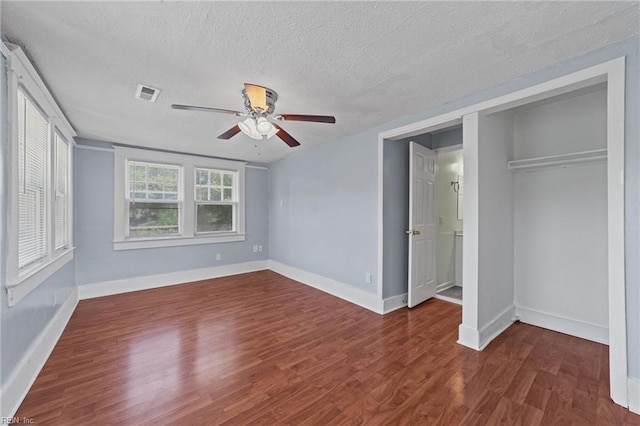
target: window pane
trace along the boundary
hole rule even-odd
[[[212,183],[213,185],[217,185],[219,186],[221,182],[220,177],[220,173],[214,172],[211,173],[212,179]]]
[[[196,184],[199,185],[207,185],[209,182],[209,174],[207,170],[201,169],[196,169]]]
[[[196,169],[196,180],[195,197],[196,201],[235,201],[234,196],[235,192],[233,187],[234,173],[208,169]],[[204,178],[205,174],[208,177]]]
[[[179,184],[180,168],[176,166],[130,161],[129,164],[129,198],[137,200],[179,200]]]
[[[18,241],[18,257],[19,269],[46,257],[46,196],[48,137],[48,121],[31,102],[20,89],[18,95],[18,153],[19,159],[18,214],[19,218]]]
[[[214,232],[233,231],[233,205],[209,205],[197,204],[197,221],[196,228],[197,232]]]
[[[149,237],[175,234],[179,234],[179,207],[178,203],[157,203],[131,202],[129,210],[129,237]]]
[[[221,201],[221,189],[219,188],[211,188],[211,193],[210,200],[213,201]]]

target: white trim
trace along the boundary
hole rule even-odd
[[[474,328],[468,326],[463,323],[459,325],[458,335],[458,339],[457,343],[475,350],[479,350],[480,346],[480,336],[478,330]],[[463,314],[464,312],[464,306],[463,308]]]
[[[511,305],[480,330],[480,346],[479,350],[483,350],[487,345],[505,330],[515,321],[515,306]]]
[[[212,235],[205,236],[197,235],[193,237],[160,237],[152,239],[132,239],[124,241],[113,241],[113,251],[143,249],[150,248],[167,247],[184,246],[191,245],[210,244],[245,241],[247,235],[243,234],[233,234],[231,235]]]
[[[515,172],[534,171],[543,170],[551,168],[587,165],[601,163],[606,163],[607,159],[607,148],[564,154],[517,160],[507,162],[507,169]]]
[[[21,84],[26,87],[31,96],[33,96],[40,107],[45,109],[47,116],[57,125],[68,140],[72,140],[77,134],[58,106],[55,100],[20,46],[10,43],[5,44],[11,52],[11,59],[9,68],[10,72],[16,74]]]
[[[640,379],[628,377],[628,390],[629,410],[634,413],[640,414]]]
[[[206,268],[129,278],[95,283],[85,284],[78,286],[78,295],[80,300],[89,299],[106,296],[175,285],[187,284],[192,282],[235,275],[268,269],[268,260],[253,261]]]
[[[458,299],[439,294],[436,294],[434,297],[435,299],[442,300],[447,302],[456,304],[462,306],[463,304],[462,300],[460,299]]]
[[[5,43],[4,41],[0,41],[0,53],[7,58],[10,56],[11,52],[9,48]]]
[[[625,244],[624,181],[625,107],[625,58],[622,57],[608,63],[607,72],[607,147],[608,153],[607,168],[608,220],[608,250],[609,348],[610,394],[613,401],[622,406],[628,407],[627,358],[627,319],[625,277]]]
[[[461,324],[459,328],[459,338],[458,343],[462,345],[466,346],[475,350],[481,351],[488,346],[488,344],[509,327],[515,321],[515,306],[511,305],[499,314],[491,321],[479,331],[473,328]]]
[[[269,168],[265,166],[248,165],[248,164],[244,166],[247,168],[256,169],[265,170],[269,170]]]
[[[269,269],[279,274],[342,299],[377,313],[382,314],[383,312],[382,299],[377,298],[376,294],[364,291],[348,284],[342,283],[326,277],[281,263],[270,259],[269,264]]]
[[[377,294],[379,299],[383,299],[383,259],[384,255],[383,236],[384,219],[383,215],[384,207],[384,175],[383,171],[384,167],[384,139],[379,134],[378,145],[378,161],[377,168],[378,172],[377,177]]]
[[[599,325],[580,321],[570,318],[523,307],[518,305],[516,308],[516,316],[521,322],[559,332],[599,343],[608,345],[609,341],[609,332],[607,328]]]
[[[441,283],[436,286],[436,290],[437,292],[440,291],[450,288],[456,285],[454,281],[446,281],[448,282]]]
[[[480,112],[485,113],[498,112],[607,81],[607,134],[608,236],[609,306],[610,394],[615,403],[628,407],[625,272],[624,221],[624,190],[625,58],[621,57],[504,95],[383,132],[378,133],[378,292],[382,295],[383,238],[382,234],[383,220],[382,188],[383,182],[383,143],[385,139],[399,139],[447,127],[457,123],[462,118],[472,117]],[[469,347],[478,346],[479,338],[472,335],[477,332],[477,281],[473,283],[465,270],[464,275],[466,295],[463,302],[463,324],[460,328],[459,342]],[[477,247],[472,244],[471,251],[466,247],[470,245],[465,243],[464,264],[468,265],[478,258]],[[478,229],[471,229],[467,224],[471,211],[469,203],[465,202],[465,239],[477,234]],[[465,175],[467,174],[467,157],[469,149],[477,151],[477,142],[464,137]],[[470,191],[467,187],[464,194],[469,198]],[[476,295],[472,294],[475,285]]]
[[[114,147],[106,148],[108,147],[100,147],[87,145],[79,144],[75,144],[78,149],[90,150],[114,153]]]
[[[73,313],[78,302],[77,290],[74,288],[67,299],[51,320],[38,336],[2,387],[0,398],[0,418],[9,418],[14,415],[30,389],[54,348]]]
[[[407,306],[408,293],[404,293],[402,294],[383,299],[382,314],[386,314]]]
[[[8,305],[13,306],[21,300],[31,291],[60,269],[67,263],[73,259],[74,256],[73,249],[68,249],[57,257],[49,260],[45,263],[40,265],[35,269],[20,277],[15,282],[9,282],[7,286],[8,300]]]

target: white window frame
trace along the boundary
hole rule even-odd
[[[7,59],[7,119],[9,154],[8,179],[8,193],[9,207],[7,213],[7,236],[8,242],[6,283],[9,307],[15,305],[29,293],[66,264],[73,259],[73,193],[72,189],[73,175],[73,153],[75,132],[32,65],[20,47],[9,43],[0,43],[1,52]],[[17,126],[18,116],[17,104],[18,90],[22,90],[30,101],[44,114],[48,121],[48,143],[46,197],[46,256],[39,261],[21,270],[18,263],[19,220],[18,185],[18,130]],[[67,202],[68,244],[56,250],[55,243],[55,144],[54,135],[56,131],[69,145],[67,165],[68,198]]]
[[[198,232],[197,227],[197,211],[198,205],[231,205],[233,209],[233,223],[234,227],[233,232],[236,230],[238,222],[240,203],[239,204],[240,194],[238,186],[239,179],[237,171],[233,170],[219,169],[221,168],[214,169],[206,167],[194,167],[194,180],[196,179],[196,173],[197,169],[219,172],[225,174],[231,174],[233,179],[232,186],[232,201],[224,201],[224,189],[227,189],[224,185],[224,176],[221,177],[221,201],[197,200],[196,197],[196,185],[194,181],[194,231],[198,235],[219,235],[225,232],[223,231],[202,231]]]
[[[184,220],[184,167],[180,164],[160,162],[152,162],[137,160],[138,159],[127,158],[125,161],[125,187],[124,191],[125,201],[125,213],[128,214],[130,210],[131,204],[137,202],[130,197],[131,192],[130,183],[130,169],[128,166],[130,162],[136,162],[172,167],[178,169],[178,197],[176,200],[154,199],[147,199],[142,202],[147,203],[164,203],[177,204],[179,212],[178,217],[178,234],[170,234],[165,236],[147,237],[151,239],[174,237],[182,235]],[[141,238],[130,237],[130,222],[125,218],[125,240],[140,240]]]
[[[114,235],[113,246],[114,250],[125,250],[205,244],[245,241],[245,162],[212,158],[133,148],[116,146],[114,152]],[[182,168],[180,187],[182,205],[180,215],[180,235],[133,238],[127,237],[128,215],[128,169],[127,165],[129,161],[175,165]],[[231,232],[196,233],[195,168],[202,168],[226,171],[231,171],[237,179],[237,213],[235,230]]]

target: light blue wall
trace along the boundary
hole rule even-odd
[[[460,126],[450,130],[439,132],[432,136],[432,149],[437,149],[457,145],[462,143],[463,139],[462,126]]]
[[[377,165],[377,151],[370,148],[370,140],[362,135],[342,139],[338,144],[321,145],[307,151],[292,154],[290,158],[272,164],[269,172],[270,212],[270,250],[271,258],[282,263],[316,273],[360,288],[365,291],[375,293],[377,244],[376,223]],[[365,273],[372,273],[372,284],[365,284]]]
[[[4,383],[39,335],[53,318],[72,292],[74,285],[74,262],[70,261],[46,281],[40,285],[13,307],[8,307],[6,296],[2,300],[2,313],[1,324],[2,352],[1,373],[2,383]],[[53,303],[55,293],[56,304]]]
[[[622,56],[627,56],[625,167],[625,205],[626,274],[628,309],[629,373],[634,377],[640,377],[640,191],[637,184],[640,180],[639,74],[639,38],[633,38],[558,64],[420,113],[387,123],[361,133],[297,153],[272,164],[270,170],[270,251],[272,259],[331,278],[346,284],[375,292],[374,286],[364,284],[364,273],[377,271],[377,201],[378,133],[490,99]],[[284,206],[278,205],[282,198]]]
[[[269,258],[268,245],[268,201],[267,170],[246,168],[246,241],[240,242],[117,251],[113,251],[114,193],[114,156],[112,152],[98,151],[78,148],[76,152],[74,188],[75,214],[74,240],[77,249],[76,278],[79,285],[157,274],[210,267]],[[253,253],[252,248],[254,244],[263,245],[263,252]],[[222,259],[216,262],[216,253],[221,253]],[[91,142],[78,140],[80,146]]]
[[[393,141],[385,140],[383,144],[383,249],[383,298],[405,293],[408,289],[408,237],[405,232],[409,227],[409,141],[405,140],[399,141]]]
[[[1,219],[0,232],[1,241],[0,250],[0,277],[2,277],[2,288],[0,304],[0,384],[4,385],[20,361],[46,326],[50,322],[72,291],[74,284],[74,262],[70,262],[30,293],[15,306],[9,307],[7,303],[7,294],[4,287],[6,274],[7,232],[7,223],[6,206],[8,205],[7,192],[8,175],[7,170],[8,139],[6,131],[6,99],[7,93],[6,64],[3,56],[1,60],[0,85],[0,136],[2,149],[0,153],[0,174],[1,178],[0,197],[0,215]],[[57,303],[53,303],[55,293]]]

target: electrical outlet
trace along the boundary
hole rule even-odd
[[[280,202],[280,207],[283,207],[284,205],[284,200],[281,199]]]
[[[255,253],[259,251],[259,246],[257,245],[253,245],[253,252]]]
[[[221,255],[222,254],[218,253],[216,255],[216,260],[219,261],[221,260]]]
[[[259,245],[258,247],[258,251],[261,252],[263,251],[263,249],[262,245]]]
[[[365,276],[365,282],[369,284],[372,282],[372,278],[371,273],[366,273]]]
[[[57,295],[55,291],[54,291],[52,295],[52,297],[53,301],[52,299],[53,306],[55,306],[57,302]]]

